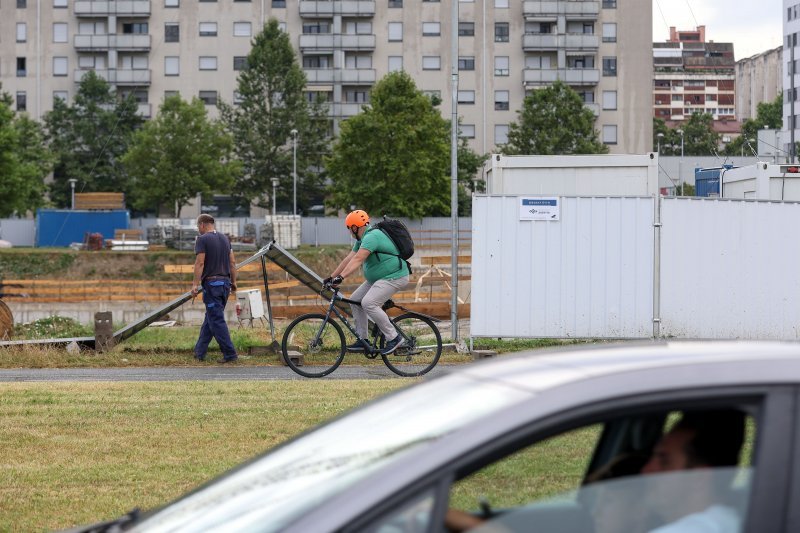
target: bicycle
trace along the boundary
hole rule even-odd
[[[404,312],[391,320],[398,332],[407,342],[392,354],[384,355],[380,353],[387,340],[373,322],[370,339],[360,339],[355,329],[337,306],[337,302],[360,306],[360,302],[341,297],[338,287],[323,286],[320,297],[326,289],[333,291],[326,313],[313,313],[301,315],[291,322],[284,334],[281,347],[284,360],[291,369],[302,376],[312,378],[324,377],[338,368],[346,354],[345,336],[341,327],[333,317],[334,314],[362,344],[365,350],[363,354],[370,359],[375,359],[380,355],[386,366],[394,373],[404,377],[412,377],[424,375],[436,366],[441,355],[442,347],[441,335],[434,322],[439,320],[410,310],[389,300],[381,306],[385,310],[396,308]],[[303,367],[293,361],[289,352],[298,349],[303,357]]]

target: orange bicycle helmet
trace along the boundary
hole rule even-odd
[[[348,214],[345,220],[345,224],[348,229],[363,227],[369,223],[369,215],[365,211],[361,210],[355,210]]]

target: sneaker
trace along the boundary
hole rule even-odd
[[[400,347],[405,345],[406,341],[402,336],[398,334],[394,339],[388,342],[383,350],[381,351],[381,355],[388,355],[392,353]]]
[[[347,352],[356,353],[362,353],[365,351],[365,347],[361,341],[356,341],[356,342],[350,345],[346,346],[346,348]]]
[[[194,357],[194,359],[200,362],[206,361],[205,360],[205,356],[200,356],[195,354]]]

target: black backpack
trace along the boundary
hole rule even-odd
[[[388,219],[384,216],[383,220],[377,223],[374,227],[380,230],[389,237],[389,238],[395,245],[398,250],[399,254],[388,254],[394,255],[400,259],[405,261],[410,273],[412,269],[408,259],[414,255],[414,243],[409,231],[402,221],[395,219]]]

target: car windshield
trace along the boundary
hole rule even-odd
[[[204,530],[274,531],[283,528],[295,518],[378,469],[472,421],[529,398],[532,393],[491,381],[478,381],[462,375],[452,375],[430,381],[378,400],[353,413],[309,433],[165,507],[138,524],[134,531],[177,531],[196,528],[201,523]]]

